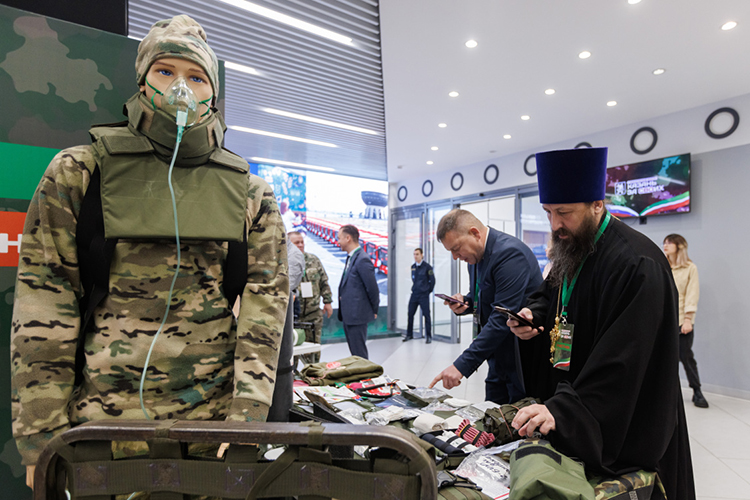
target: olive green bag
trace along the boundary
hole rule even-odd
[[[501,405],[500,407],[487,410],[482,421],[485,431],[494,435],[496,439],[494,444],[501,445],[519,439],[518,431],[510,425],[518,412],[521,408],[542,402],[537,399],[528,397],[514,403]]]
[[[383,374],[383,367],[373,362],[358,356],[351,356],[332,362],[321,362],[308,365],[304,367],[301,374],[304,381],[312,386],[323,386],[334,385],[337,383],[348,383],[377,377]]]
[[[558,452],[546,440],[530,440],[523,443],[511,454],[510,467],[510,493],[509,500],[543,500],[547,499],[564,500],[595,500],[594,488],[588,481],[582,464]]]

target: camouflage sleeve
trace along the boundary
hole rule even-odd
[[[332,303],[332,293],[331,289],[329,285],[328,278],[327,274],[322,264],[318,258],[318,263],[320,266],[320,285],[319,287],[321,296],[324,304],[328,304]]]
[[[283,222],[271,187],[257,176],[251,176],[248,203],[247,221],[248,227],[248,269],[247,284],[242,295],[237,330],[237,343],[235,354],[234,397],[227,419],[245,421],[255,420],[265,421],[272,398],[278,359],[289,295],[289,284],[287,269],[286,235]]]
[[[74,386],[74,362],[80,319],[78,308],[78,297],[80,284],[75,236],[77,217],[85,190],[89,181],[89,174],[85,164],[94,162],[89,145],[64,150],[54,157],[44,174],[31,201],[26,219],[20,252],[11,331],[11,386],[12,430],[25,465],[35,464],[42,449],[51,438],[69,428],[67,408]]]

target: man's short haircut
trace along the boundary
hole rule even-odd
[[[353,225],[348,224],[346,225],[341,226],[340,231],[341,232],[349,235],[355,242],[359,243],[359,232],[357,228]]]
[[[479,219],[470,212],[459,208],[452,210],[442,217],[438,225],[437,232],[437,239],[441,242],[449,231],[454,231],[460,234],[468,233],[469,229],[473,226],[479,228],[484,226]]]
[[[421,253],[419,254],[424,254],[423,249],[419,247],[415,249],[415,251],[419,251]]]
[[[287,236],[290,237],[293,235],[299,235],[303,237],[304,239],[304,235],[302,232],[298,231],[291,231],[287,233]]]

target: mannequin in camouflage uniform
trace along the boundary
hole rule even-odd
[[[156,23],[139,46],[135,69],[140,90],[126,105],[128,123],[92,128],[93,144],[64,149],[52,160],[39,184],[28,210],[20,254],[11,333],[13,434],[25,464],[31,473],[43,447],[55,436],[77,424],[98,419],[150,419],[265,421],[271,400],[288,299],[285,232],[272,189],[260,178],[247,174],[247,162],[220,147],[226,127],[219,111],[212,107],[218,88],[218,63],[201,26],[186,15]],[[111,261],[107,294],[97,306],[86,330],[82,383],[75,385],[75,354],[82,322],[78,304],[82,298],[81,269],[93,263],[80,261],[76,240],[81,206],[91,180],[101,176],[101,199],[105,236],[118,238]],[[186,129],[175,161],[174,178],[181,242],[179,263],[171,200],[166,183],[177,136],[176,120],[162,109],[162,94],[181,77],[194,93],[200,119]],[[235,319],[223,289],[228,242],[242,240],[247,239],[247,279],[240,296],[239,316]],[[179,270],[163,330],[157,338],[175,271]],[[144,208],[148,203],[164,203],[161,212]],[[142,403],[139,397],[139,382],[146,369]],[[110,177],[117,171],[126,183]]]
[[[305,272],[301,283],[309,282],[312,289],[312,295],[308,297],[303,297],[301,284],[297,291],[297,295],[300,305],[300,312],[299,321],[313,323],[314,327],[312,338],[309,333],[306,341],[320,343],[322,330],[323,312],[330,318],[332,314],[332,293],[328,281],[328,277],[318,257],[304,251],[304,235],[299,232],[289,232],[288,236],[291,242],[305,254]],[[302,358],[306,364],[317,363],[320,359],[320,352],[304,354]],[[320,301],[322,297],[324,306],[322,311],[320,308]]]

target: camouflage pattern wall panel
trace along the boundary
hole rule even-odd
[[[122,107],[124,102],[137,91],[134,63],[138,42],[128,38],[32,14],[0,5],[0,88],[4,97],[4,112],[0,118],[0,142],[60,149],[70,146],[89,142],[88,131],[92,123],[109,123],[123,120]]]
[[[31,499],[31,490],[25,486],[25,471],[11,434],[10,416],[9,359],[10,324],[15,283],[19,238],[29,201],[49,161],[60,149],[90,142],[88,131],[92,124],[118,122],[125,118],[122,112],[124,102],[137,91],[134,64],[138,41],[0,5],[0,93],[3,102],[0,117],[0,154],[3,160],[0,164],[0,374],[0,451],[0,482],[3,486],[2,498]]]

